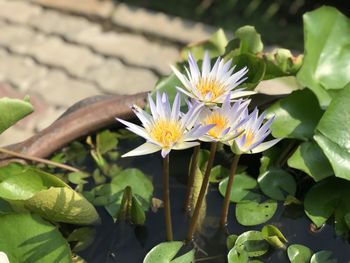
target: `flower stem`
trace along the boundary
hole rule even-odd
[[[239,161],[240,155],[235,155],[232,162],[229,174],[229,177],[228,181],[225,195],[224,199],[223,206],[220,223],[221,226],[224,227],[227,225],[227,217],[229,208],[231,192],[232,187],[235,174],[236,174],[237,166]]]
[[[169,155],[168,153],[164,159],[163,157],[163,193],[164,209],[165,215],[166,235],[167,241],[172,241],[173,239],[173,233],[172,228],[171,215],[169,187]]]
[[[187,237],[187,241],[191,241],[193,237],[193,235],[195,231],[198,220],[200,209],[202,205],[205,195],[209,182],[209,180],[211,169],[213,165],[217,146],[217,142],[212,142],[211,145],[209,157],[205,173],[198,198],[196,204],[191,221]]]
[[[190,166],[190,170],[187,185],[187,190],[185,199],[184,208],[185,212],[189,212],[191,208],[190,207],[190,202],[191,196],[193,192],[193,187],[195,174],[196,168],[198,162],[198,158],[201,145],[197,145],[199,146],[195,146],[194,149],[192,156]]]
[[[37,157],[31,156],[24,154],[12,151],[4,148],[0,148],[0,153],[3,153],[8,155],[17,157],[23,159],[45,164],[50,165],[73,172],[80,172],[80,170],[76,168],[63,164],[55,162]]]

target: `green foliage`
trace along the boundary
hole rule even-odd
[[[1,111],[0,120],[0,134],[13,125],[18,121],[23,118],[29,114],[33,112],[33,107],[30,102],[28,97],[24,98],[24,100],[14,99],[3,97],[4,98],[0,98],[0,113]]]
[[[9,258],[10,262],[37,262],[50,263],[52,262],[67,263],[71,262],[71,254],[68,243],[62,236],[58,229],[54,226],[42,219],[37,215],[27,213],[9,214],[0,216],[0,243],[1,251],[5,252]]]
[[[74,229],[69,235],[67,238],[67,241],[72,243],[72,249],[74,252],[78,252],[83,250],[90,246],[93,242],[95,237],[95,229],[90,227],[82,227],[80,228]]]
[[[267,252],[269,248],[269,244],[265,241],[263,236],[261,232],[259,231],[251,230],[253,231],[248,231],[241,234],[237,239],[233,248],[233,249],[236,248],[238,252],[239,251],[246,251],[249,257],[258,257],[263,255]]]
[[[332,258],[332,252],[330,251],[320,251],[316,253],[311,257],[310,263],[335,263],[339,262],[337,260]]]
[[[245,201],[239,202],[236,206],[236,216],[237,220],[241,225],[248,226],[252,226],[261,224],[271,219],[275,213],[278,205],[276,200],[268,200],[263,202],[255,201]]]
[[[345,87],[350,81],[350,66],[349,62],[350,58],[350,20],[334,8],[325,6],[314,11],[306,13],[303,17],[304,24],[305,54],[303,65],[297,75],[299,81],[305,86],[311,89],[316,95],[320,103],[323,108],[328,106],[334,94]]]
[[[289,242],[288,241],[280,231],[278,228],[272,225],[266,225],[262,228],[261,232],[265,240],[271,245],[276,248],[285,248],[285,243]]]
[[[292,244],[287,248],[288,257],[291,263],[309,263],[312,256],[312,250],[307,247],[303,245],[297,244]]]
[[[194,249],[174,259],[174,258],[184,244],[180,241],[171,241],[173,242],[168,242],[160,243],[150,250],[144,259],[143,263],[189,263],[194,262]]]

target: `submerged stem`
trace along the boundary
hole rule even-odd
[[[28,160],[35,162],[41,163],[54,166],[63,169],[74,172],[80,172],[80,170],[76,168],[63,164],[44,159],[37,157],[31,156],[16,152],[3,148],[0,147],[0,152],[3,153],[23,159]]]
[[[191,196],[193,193],[193,187],[195,175],[196,167],[198,162],[198,158],[201,145],[199,143],[199,145],[194,147],[194,149],[191,160],[190,167],[189,175],[187,185],[187,189],[184,206],[184,210],[188,213],[190,210],[190,202]]]
[[[239,161],[240,155],[235,155],[232,162],[229,174],[229,178],[228,181],[225,195],[223,205],[220,223],[221,226],[223,227],[227,225],[227,218],[230,201],[231,191],[235,174],[236,174],[237,166]]]
[[[187,237],[187,241],[191,241],[193,237],[193,235],[195,231],[198,220],[200,209],[202,205],[205,195],[209,182],[209,180],[211,169],[213,165],[217,146],[217,142],[212,142],[211,145],[209,157],[205,173],[198,198],[197,201],[193,214],[190,225]]]
[[[163,159],[163,191],[164,211],[165,215],[166,235],[167,241],[172,241],[173,239],[173,235],[171,217],[170,199],[169,186],[169,154],[167,154]]]

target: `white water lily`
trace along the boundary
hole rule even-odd
[[[148,98],[151,112],[151,115],[135,105],[134,105],[132,109],[141,122],[143,127],[134,124],[117,118],[117,120],[126,125],[128,130],[146,139],[147,142],[133,150],[123,155],[123,157],[135,156],[153,153],[161,150],[161,154],[163,158],[173,149],[178,150],[189,148],[200,144],[194,140],[196,140],[210,129],[212,125],[207,126],[195,125],[203,105],[199,104],[190,108],[186,114],[181,113],[180,108],[180,94],[178,93],[175,98],[172,107],[170,105],[169,99],[166,93],[161,94],[157,92],[155,104],[153,100],[149,94]]]
[[[185,68],[187,75],[183,74],[173,66],[170,66],[175,74],[182,83],[184,87],[184,89],[180,87],[176,87],[179,91],[196,100],[203,102],[207,105],[214,105],[223,103],[229,93],[230,95],[230,100],[236,99],[245,96],[256,94],[252,91],[246,91],[242,89],[233,90],[248,78],[244,77],[249,70],[245,67],[233,74],[235,66],[231,67],[232,59],[226,62],[219,57],[211,69],[209,53],[205,52],[202,65],[202,69],[200,70],[195,59],[190,52],[188,60],[189,66],[189,70]]]
[[[1,251],[0,252],[0,263],[9,263],[10,262],[6,254],[7,253],[5,253]]]
[[[203,110],[201,114],[200,121],[203,125],[214,125],[205,135],[200,138],[200,140],[207,141],[219,141],[223,143],[227,144],[240,134],[239,129],[245,122],[244,114],[247,110],[250,100],[243,100],[241,99],[237,101],[231,106],[230,99],[230,95],[228,95],[225,100],[221,107],[216,107],[212,109],[207,108]]]
[[[233,142],[232,147],[235,153],[239,154],[246,153],[258,153],[264,151],[278,143],[282,139],[275,139],[265,142],[263,142],[267,136],[271,133],[270,127],[274,119],[274,117],[271,118],[264,123],[263,122],[267,112],[263,112],[260,116],[257,107],[251,114],[247,116],[247,120],[240,129],[243,133],[238,136]]]

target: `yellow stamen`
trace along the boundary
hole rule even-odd
[[[175,143],[180,139],[183,133],[179,122],[161,119],[156,121],[152,127],[148,131],[152,139],[157,142],[165,148],[171,147]]]
[[[243,147],[246,148],[250,146],[250,145],[254,143],[255,136],[254,132],[250,129],[246,129],[248,130],[245,130],[242,134],[237,137],[240,138],[245,134],[246,139],[244,144]]]
[[[204,97],[208,94],[211,93],[211,100],[215,100],[218,97],[224,93],[224,86],[222,83],[215,79],[207,78],[200,78],[197,84],[196,83],[196,88],[202,96],[203,97]]]
[[[226,129],[228,125],[228,121],[226,117],[217,112],[214,112],[209,115],[203,120],[203,125],[207,125],[214,124],[216,125],[208,131],[208,135],[212,136],[214,138],[219,138],[223,131]]]

